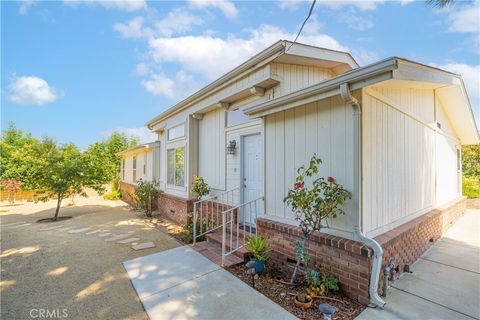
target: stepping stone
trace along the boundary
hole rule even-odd
[[[133,238],[128,238],[123,240],[117,241],[118,242],[116,243],[125,244],[132,242],[138,241],[141,239],[139,238],[131,237]]]
[[[84,228],[78,229],[68,231],[69,234],[74,234],[81,233],[85,231],[92,229],[88,227]]]
[[[103,230],[95,230],[93,231],[88,232],[85,234],[89,235],[98,233],[102,231]]]
[[[105,237],[110,235],[113,233],[102,233],[104,234],[100,234],[97,236],[101,237]]]
[[[61,226],[56,226],[52,227],[40,229],[37,231],[48,231],[57,229],[63,227]]]
[[[125,234],[123,234],[114,236],[110,238],[104,240],[108,242],[115,241],[131,236],[131,234],[129,233]]]
[[[19,222],[8,223],[6,224],[1,224],[1,227],[4,227],[17,225],[26,223],[25,221],[21,221]]]
[[[134,250],[140,250],[144,249],[153,248],[155,247],[155,244],[152,242],[146,242],[130,247]]]
[[[15,225],[10,227],[10,229],[14,229],[22,227],[25,227],[31,225],[30,223],[24,223],[26,224]]]

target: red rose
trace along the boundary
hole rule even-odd
[[[296,182],[294,185],[294,189],[296,190],[300,190],[304,188],[304,182]]]
[[[328,176],[327,181],[331,183],[335,182],[335,179],[333,177],[329,177]]]

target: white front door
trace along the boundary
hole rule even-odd
[[[243,186],[243,203],[255,200],[262,196],[262,143],[260,134],[250,135],[243,138]],[[252,226],[255,226],[255,213],[260,214],[264,203],[260,200],[245,206],[242,211],[245,224]]]

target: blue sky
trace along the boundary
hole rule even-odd
[[[293,40],[310,7],[310,2],[301,1],[255,2],[208,1],[168,2],[132,1],[71,1],[67,2],[13,1],[1,3],[1,124],[3,129],[12,121],[19,128],[32,132],[36,136],[48,135],[61,142],[73,142],[83,148],[116,130],[138,135],[144,141],[153,138],[143,126],[145,122],[279,39]],[[299,40],[304,43],[351,52],[360,64],[364,65],[394,55],[454,71],[463,75],[474,111],[479,123],[480,57],[480,1],[457,1],[456,5],[446,9],[439,10],[415,1],[319,1]]]

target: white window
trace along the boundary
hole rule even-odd
[[[123,157],[122,161],[122,165],[121,169],[122,173],[122,181],[125,181],[125,160]]]
[[[135,184],[136,182],[136,173],[137,161],[137,157],[135,156],[133,157],[132,174],[132,179]]]
[[[143,174],[145,177],[146,173],[147,159],[147,154],[144,155],[143,168]]]
[[[462,179],[461,172],[462,174],[461,161],[461,152],[459,148],[456,149],[457,163],[457,192],[461,193],[461,187]]]
[[[168,140],[173,140],[181,138],[185,136],[185,123],[178,125],[169,129],[168,130]]]
[[[181,147],[171,148],[167,150],[167,184],[170,185],[180,187],[185,187],[185,146],[179,146]]]

